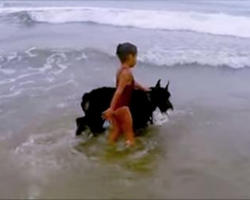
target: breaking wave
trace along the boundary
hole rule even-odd
[[[88,22],[109,25],[127,27],[131,27],[151,29],[174,30],[190,31],[220,35],[226,35],[240,37],[250,37],[250,17],[246,16],[235,16],[223,13],[208,13],[188,12],[166,11],[144,10],[136,10],[112,8],[77,7],[41,7],[37,8],[25,7],[0,7],[0,19],[10,18],[14,18],[20,22],[49,23],[71,23]]]

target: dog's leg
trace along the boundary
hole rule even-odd
[[[99,117],[95,116],[93,116],[89,118],[89,127],[94,136],[96,136],[105,131],[105,128],[103,128],[104,121],[101,117],[97,116]]]
[[[85,117],[79,117],[81,118],[77,118],[76,121],[77,129],[75,135],[76,133],[76,136],[82,135],[80,134],[86,130],[86,128],[87,124],[88,126],[87,122],[87,118]]]
[[[86,130],[86,126],[81,126],[80,124],[79,128],[78,126],[75,134],[76,136],[80,136],[82,133],[83,132]]]
[[[78,127],[79,127],[82,122],[85,122],[85,115],[84,117],[80,117],[75,120],[77,128]]]

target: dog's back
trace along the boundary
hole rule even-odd
[[[107,109],[110,105],[110,103],[115,92],[115,88],[107,87],[103,87],[95,89],[88,93],[85,93],[82,98],[82,101],[81,106],[85,114],[92,112],[96,113],[97,112],[101,112]]]

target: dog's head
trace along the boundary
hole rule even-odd
[[[156,87],[151,87],[151,91],[150,94],[151,100],[153,104],[154,105],[159,108],[162,113],[166,113],[167,111],[171,109],[172,110],[174,109],[172,103],[171,104],[170,99],[171,95],[169,91],[169,86],[170,82],[165,86],[167,87],[161,87],[161,80],[158,80],[158,81],[155,86]]]

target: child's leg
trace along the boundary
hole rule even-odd
[[[113,144],[118,138],[118,136],[121,132],[121,128],[120,130],[119,123],[117,121],[115,116],[113,116],[112,121],[112,128],[110,134],[109,132],[109,136],[108,140],[110,144]]]
[[[123,107],[116,110],[114,115],[116,119],[117,126],[118,126],[121,132],[121,133],[125,133],[127,138],[127,142],[130,144],[134,144],[134,137],[133,126],[132,117],[130,111],[128,107]]]

